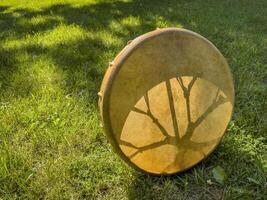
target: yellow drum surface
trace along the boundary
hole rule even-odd
[[[220,141],[230,120],[234,103],[234,87],[231,73],[227,63],[223,56],[213,44],[198,34],[184,29],[166,28],[147,33],[135,39],[123,49],[109,66],[101,86],[99,103],[103,124],[108,137],[115,150],[126,162],[143,171],[154,174],[172,174],[190,168],[202,160],[213,151]]]

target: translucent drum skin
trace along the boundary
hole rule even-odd
[[[232,75],[226,60],[216,47],[208,40],[196,33],[185,29],[171,28],[166,28],[153,31],[140,36],[128,43],[126,47],[115,57],[114,61],[110,63],[103,80],[99,94],[99,106],[104,129],[110,142],[117,153],[130,165],[144,172],[159,175],[173,174],[191,168],[209,155],[219,143],[231,118],[234,102],[234,87]]]

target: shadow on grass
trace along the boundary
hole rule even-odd
[[[231,34],[227,30],[242,34],[257,36],[264,26],[264,20],[258,17],[260,13],[256,17],[244,18],[243,14],[254,12],[254,9],[262,5],[255,3],[248,3],[240,9],[235,9],[239,6],[237,2],[232,3],[232,7],[229,6],[230,2],[216,2],[210,1],[205,3],[180,1],[171,0],[162,2],[158,0],[151,3],[148,1],[137,0],[128,2],[102,2],[95,4],[77,7],[67,4],[57,4],[40,10],[18,9],[9,12],[7,7],[0,7],[0,13],[1,27],[3,39],[11,34],[19,38],[29,35],[39,34],[51,30],[61,23],[68,25],[77,25],[88,31],[97,33],[102,30],[107,31],[121,39],[124,43],[140,34],[153,30],[159,26],[176,26],[181,24],[186,28],[191,29],[202,34],[213,41],[230,60],[232,56],[228,54],[228,46],[235,41],[236,37]],[[72,79],[73,71],[78,70],[93,71],[92,75],[99,75],[97,78],[97,88],[100,84],[100,81],[103,75],[103,70],[97,74],[96,64],[101,63],[101,54],[108,51],[113,51],[118,52],[121,46],[105,46],[102,41],[90,41],[82,40],[60,46],[55,46],[48,50],[58,66],[69,74],[69,85],[72,86],[76,81]],[[139,21],[138,25],[132,26],[129,24],[121,25],[122,29],[117,29],[112,26],[112,22],[122,23],[122,20],[131,16],[138,17]],[[36,24],[24,23],[38,16],[45,17],[60,17],[64,20],[59,22],[59,19],[48,18],[44,22]],[[36,46],[28,52],[32,55],[46,53],[47,50],[43,51],[41,47]],[[245,23],[254,23],[254,28],[246,29],[242,29],[240,22],[240,16]],[[3,58],[5,64],[5,60],[13,60],[14,56],[14,52],[10,52],[8,57]],[[92,51],[97,52],[100,56],[92,58]],[[87,76],[80,77],[85,81]],[[84,69],[88,66],[90,65],[90,69]],[[1,72],[5,74],[7,70]]]
[[[135,178],[128,190],[128,196],[130,200],[139,199],[219,199],[242,199],[240,198],[249,199],[264,199],[265,197],[266,178],[264,175],[264,171],[263,167],[264,163],[256,158],[251,156],[251,152],[244,151],[240,141],[227,138],[223,140],[222,144],[217,148],[219,149],[210,155],[210,156],[195,167],[180,174],[168,176],[167,177],[146,175],[138,172],[135,173]],[[212,170],[216,165],[223,166],[228,176],[224,185],[217,183],[212,174]],[[240,163],[238,168],[236,163]]]

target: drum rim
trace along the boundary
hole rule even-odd
[[[181,28],[172,27],[168,28],[157,29],[139,36],[132,41],[123,48],[117,55],[114,59],[114,63],[111,67],[113,68],[107,78],[106,83],[103,88],[101,84],[102,92],[101,90],[102,105],[101,103],[102,111],[101,116],[103,124],[104,131],[115,152],[129,165],[135,169],[145,173],[158,176],[165,175],[171,175],[179,173],[186,171],[195,166],[206,159],[210,154],[214,152],[214,151],[221,142],[232,119],[234,110],[235,98],[235,85],[233,77],[233,74],[229,65],[225,58],[215,45],[207,39],[199,34],[189,30]],[[128,158],[123,152],[119,146],[113,132],[111,122],[109,109],[110,107],[110,99],[113,83],[116,77],[124,63],[135,50],[144,42],[153,39],[153,38],[162,35],[160,34],[173,33],[188,34],[201,40],[205,42],[219,54],[226,64],[227,68],[229,72],[231,83],[233,91],[232,102],[232,108],[229,120],[223,133],[223,134],[216,144],[203,158],[199,160],[194,164],[179,171],[168,173],[156,173],[145,170],[139,167]]]

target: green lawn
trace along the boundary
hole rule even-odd
[[[120,1],[102,0],[0,0],[0,7],[0,199],[153,199],[267,199],[267,40],[267,0],[262,0],[179,0],[124,0]],[[183,27],[199,33],[214,43],[226,58],[232,70],[235,79],[236,99],[234,115],[221,144],[207,159],[192,169],[177,175],[166,177],[154,177],[135,171],[123,162],[112,150],[100,125],[97,103],[97,92],[108,64],[127,42],[139,35],[157,28],[157,27]],[[213,177],[212,169],[217,166],[221,166],[229,176],[224,185],[217,183]]]

